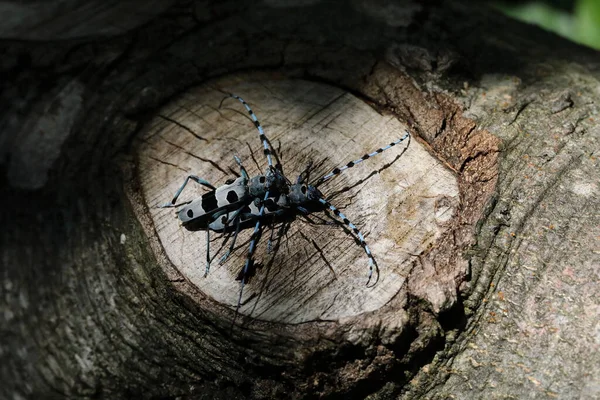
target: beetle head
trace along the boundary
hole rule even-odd
[[[311,185],[303,184],[294,184],[289,186],[289,192],[288,196],[291,204],[298,205],[305,207],[312,204],[319,203],[319,198],[323,198],[323,195],[318,189]]]

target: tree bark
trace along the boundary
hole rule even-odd
[[[2,58],[0,160],[3,182],[1,191],[2,335],[0,358],[3,398],[65,397],[318,398],[595,398],[600,396],[600,320],[598,123],[598,53],[464,2],[406,2],[268,1],[258,5],[247,2],[175,2],[170,8],[145,11],[145,2],[129,1],[126,5],[150,18],[125,18],[122,3],[106,3],[89,27],[90,7],[75,8],[72,25],[41,15],[34,29],[4,33]],[[378,282],[366,288],[367,256],[340,226],[312,225],[298,218],[268,253],[266,229],[255,257],[260,267],[246,287],[239,318],[232,326],[239,290],[238,274],[247,254],[243,245],[221,266],[216,260],[205,278],[205,233],[181,229],[172,211],[155,207],[170,200],[187,175],[197,174],[218,186],[239,171],[232,157],[237,154],[253,176],[266,168],[256,130],[241,105],[225,96],[226,91],[245,97],[261,121],[290,181],[312,160],[315,178],[399,137],[407,128],[411,140],[355,166],[322,188],[362,231],[379,264]],[[205,191],[190,186],[181,196],[187,202]],[[118,30],[96,28],[104,22],[123,21]],[[249,241],[246,229],[239,243]]]

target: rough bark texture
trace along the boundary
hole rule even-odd
[[[68,30],[60,19],[35,25],[37,34],[3,33],[11,39],[35,39],[44,34],[46,42],[5,40],[2,46],[0,96],[1,233],[2,297],[0,358],[2,398],[56,397],[263,398],[283,397],[412,398],[596,398],[600,396],[600,215],[597,111],[600,94],[598,54],[545,33],[459,2],[357,1],[345,4],[323,1],[267,2],[175,2],[170,8],[146,10],[146,2],[128,1],[128,6],[154,18],[123,18],[123,8],[108,2],[90,28],[81,23],[91,11],[83,7]],[[379,117],[412,131],[412,142],[400,158],[390,154],[339,181],[340,201],[354,211],[385,261],[402,279],[381,288],[391,300],[347,295],[354,285],[364,285],[365,254],[353,250],[339,284],[325,284],[318,293],[346,299],[322,320],[299,307],[275,307],[299,293],[298,302],[316,298],[300,290],[269,298],[269,287],[259,298],[265,308],[262,317],[247,310],[242,322],[231,331],[232,303],[207,286],[237,290],[233,277],[243,253],[210,282],[192,277],[201,266],[202,247],[187,257],[177,240],[202,243],[205,235],[180,230],[170,211],[162,215],[151,207],[165,201],[187,174],[203,168],[217,182],[225,179],[234,149],[248,156],[259,147],[248,119],[213,104],[215,88],[244,89],[282,149],[307,128],[282,109],[311,104],[287,93],[296,93],[304,80],[327,96],[345,99],[356,107],[315,103],[316,111],[376,124]],[[317,139],[306,136],[307,148],[291,147],[290,171],[299,171],[310,157],[322,162],[322,172],[380,145],[375,130],[360,134],[355,126],[338,126],[329,138],[349,150],[331,155]],[[442,209],[454,210],[408,257],[392,252],[404,236],[402,221]],[[398,201],[404,170],[417,174],[423,164],[402,164],[418,151],[432,161],[430,169],[443,172],[443,181],[426,183]],[[291,241],[308,255],[295,262],[296,278],[277,285],[299,284],[311,268],[310,255],[319,253],[309,240],[330,227],[304,227],[304,239]],[[385,193],[384,230],[372,212],[368,189],[344,189],[366,178]],[[219,122],[217,131],[241,142],[242,149],[219,145],[209,119],[205,126],[188,125],[218,114],[235,122],[227,132]],[[336,271],[345,238],[342,232],[322,255]],[[458,201],[446,193],[434,201],[417,201],[446,183],[458,191]],[[106,25],[123,20],[117,37],[111,29],[94,30],[104,14]],[[284,272],[289,259],[284,252],[272,271]],[[214,107],[221,112],[202,114],[200,105]],[[224,171],[208,168],[203,158],[224,167]]]

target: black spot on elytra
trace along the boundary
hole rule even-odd
[[[239,199],[239,198],[235,190],[231,190],[227,193],[226,198],[230,205],[231,204],[236,203]]]
[[[203,195],[202,196],[202,207],[204,211],[208,213],[209,212],[214,210],[218,208],[218,203],[213,190],[212,192],[208,192]]]
[[[362,160],[365,160],[371,157],[367,154],[366,154],[362,156]]]
[[[354,166],[354,162],[352,161],[348,163],[347,166],[349,168],[353,167]]]
[[[301,188],[301,192],[304,194],[306,194],[307,190],[306,186],[302,186]]]
[[[339,168],[335,168],[332,172],[334,174],[338,174],[340,173],[340,169]]]
[[[261,183],[265,183],[266,179],[264,176],[260,176],[259,178],[259,182]]]
[[[192,210],[190,209],[188,209],[187,214],[187,215],[189,218],[193,218],[194,214]]]

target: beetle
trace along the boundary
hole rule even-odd
[[[206,230],[207,250],[205,277],[208,273],[211,261],[210,252],[210,232],[233,232],[233,239],[227,251],[220,259],[220,263],[224,262],[233,250],[240,230],[254,227],[241,277],[240,290],[236,310],[237,315],[257,244],[260,238],[261,226],[268,225],[286,219],[293,219],[298,215],[305,217],[318,211],[331,211],[339,221],[350,229],[349,234],[355,237],[369,258],[368,285],[377,266],[376,261],[361,232],[342,212],[327,200],[317,187],[346,170],[406,140],[410,135],[407,130],[402,137],[387,145],[333,170],[309,184],[310,163],[293,184],[286,178],[280,166],[274,167],[272,160],[272,151],[261,124],[248,104],[240,97],[230,93],[229,96],[241,102],[245,107],[258,131],[268,165],[265,173],[254,177],[249,176],[238,156],[233,157],[240,168],[241,176],[227,181],[222,186],[216,187],[205,180],[194,175],[188,176],[171,201],[160,207],[181,207],[176,214],[185,228],[192,231]],[[176,204],[177,199],[190,180],[209,188],[209,192],[194,200],[180,205]]]

